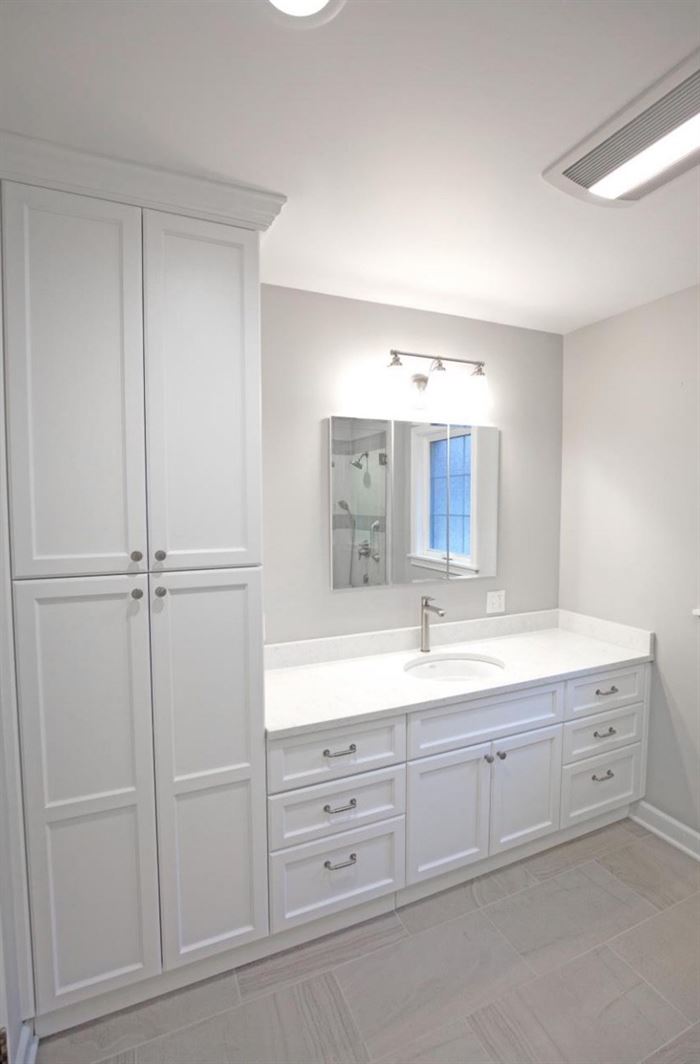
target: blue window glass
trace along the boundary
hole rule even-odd
[[[450,554],[469,555],[471,547],[471,435],[464,434],[452,437],[449,442],[449,449],[445,439],[430,441],[430,549],[445,552],[448,547],[448,531]]]

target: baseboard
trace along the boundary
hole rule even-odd
[[[682,851],[700,861],[700,833],[660,810],[642,799],[630,813],[630,818],[634,821]]]
[[[29,1025],[25,1023],[21,1029],[19,1041],[15,1055],[12,1064],[35,1064],[39,1041]]]

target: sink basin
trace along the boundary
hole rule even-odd
[[[457,653],[445,653],[435,654],[431,652],[408,662],[404,667],[405,671],[417,679],[440,680],[468,680],[489,678],[506,667],[500,659],[473,654]]]

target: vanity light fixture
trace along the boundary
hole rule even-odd
[[[436,356],[393,349],[390,352],[390,361],[387,368],[403,368],[403,359],[419,359],[431,361],[428,373],[416,372],[411,377],[412,384],[419,393],[424,394],[431,384],[434,386],[439,380],[441,388],[446,386],[446,362],[462,365],[470,365],[474,367],[471,377],[485,377],[485,362],[480,360],[450,358],[445,356]]]

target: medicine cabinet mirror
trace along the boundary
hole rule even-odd
[[[331,417],[330,421],[330,520],[332,588],[343,589],[496,575],[498,498],[499,433],[497,428],[342,417]]]

